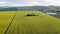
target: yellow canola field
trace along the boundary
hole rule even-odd
[[[1,25],[4,24],[5,24],[4,27],[2,26],[0,27],[0,32],[1,34],[60,34],[60,19],[50,16],[39,11],[17,11],[16,14],[14,18],[12,21],[11,25],[9,27],[7,31],[5,31],[7,28],[6,27],[8,27],[8,25],[10,22],[13,16],[16,13],[13,11],[12,12],[8,12],[8,13],[7,12],[4,13],[4,12],[1,13],[1,20],[0,20]],[[27,14],[36,14],[37,16],[26,16]],[[4,16],[3,14],[5,14]],[[6,14],[8,14],[7,16]],[[1,20],[3,20],[1,21]],[[6,13],[6,14],[5,13]],[[3,16],[2,15],[3,15]],[[4,19],[5,18],[5,19]],[[6,20],[6,21],[5,20]],[[4,21],[5,21],[5,22]],[[2,32],[2,33],[1,32]]]
[[[2,11],[4,12],[0,12],[0,34],[4,34],[4,32],[8,26],[10,21],[11,21],[11,19],[13,16],[15,12],[9,11],[11,12],[7,11]]]

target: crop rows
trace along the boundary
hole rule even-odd
[[[4,12],[0,12],[0,34],[4,34],[4,32],[8,26],[9,23],[11,19],[15,12],[3,11]]]
[[[4,24],[5,23],[5,24],[7,24],[7,25],[5,25],[5,27],[3,27],[5,30],[2,30],[0,29],[1,31],[0,32],[1,34],[60,34],[60,19],[53,17],[38,11],[17,11],[17,12],[16,11],[15,12],[12,11],[11,13],[9,12],[8,15],[10,15],[10,18],[9,21],[3,23],[1,23]],[[27,14],[32,14],[32,13],[38,15],[38,16],[26,16]],[[6,19],[4,20],[5,21]],[[11,22],[11,25],[10,22]],[[7,16],[7,15],[6,15]],[[6,17],[5,17],[6,18]],[[9,24],[10,24],[10,25]],[[2,31],[3,31],[3,32]],[[2,33],[1,32],[2,32]]]

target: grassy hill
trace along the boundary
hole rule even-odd
[[[39,11],[16,11],[18,12],[14,11],[9,11],[11,12],[8,11],[6,12],[0,12],[0,34],[60,34],[60,19],[50,16]],[[32,14],[32,13],[37,15],[39,16],[25,16],[28,14]],[[4,25],[3,26],[3,24],[4,24]]]

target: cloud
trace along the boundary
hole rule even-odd
[[[59,1],[60,1],[60,0],[44,0],[46,1],[44,3],[47,5],[51,5],[60,6],[59,2],[60,3]]]
[[[33,6],[40,5],[40,3],[36,1],[31,1],[23,4],[11,2],[0,2],[0,6]]]
[[[0,1],[0,4],[11,3],[13,2],[5,1]]]
[[[34,5],[40,5],[40,3],[36,1],[32,1],[27,4]]]
[[[0,6],[37,6],[35,5],[42,6],[46,6],[51,5],[60,6],[59,2],[60,3],[59,1],[60,1],[60,0],[29,0],[30,1],[26,0],[18,0],[14,1],[16,0],[12,1],[13,0],[9,1],[5,0],[7,1],[0,1]]]
[[[7,2],[5,2],[0,2],[0,4],[3,4]]]
[[[12,2],[2,1],[0,2],[0,6],[7,6],[8,4],[12,4]]]

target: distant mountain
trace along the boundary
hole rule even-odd
[[[44,10],[42,9],[47,7],[42,6],[24,6],[22,7],[0,7],[0,11],[9,10]]]
[[[23,10],[37,10],[45,12],[56,11],[58,11],[59,10],[60,12],[60,6],[23,6],[21,7],[0,7],[0,11],[12,11]]]

